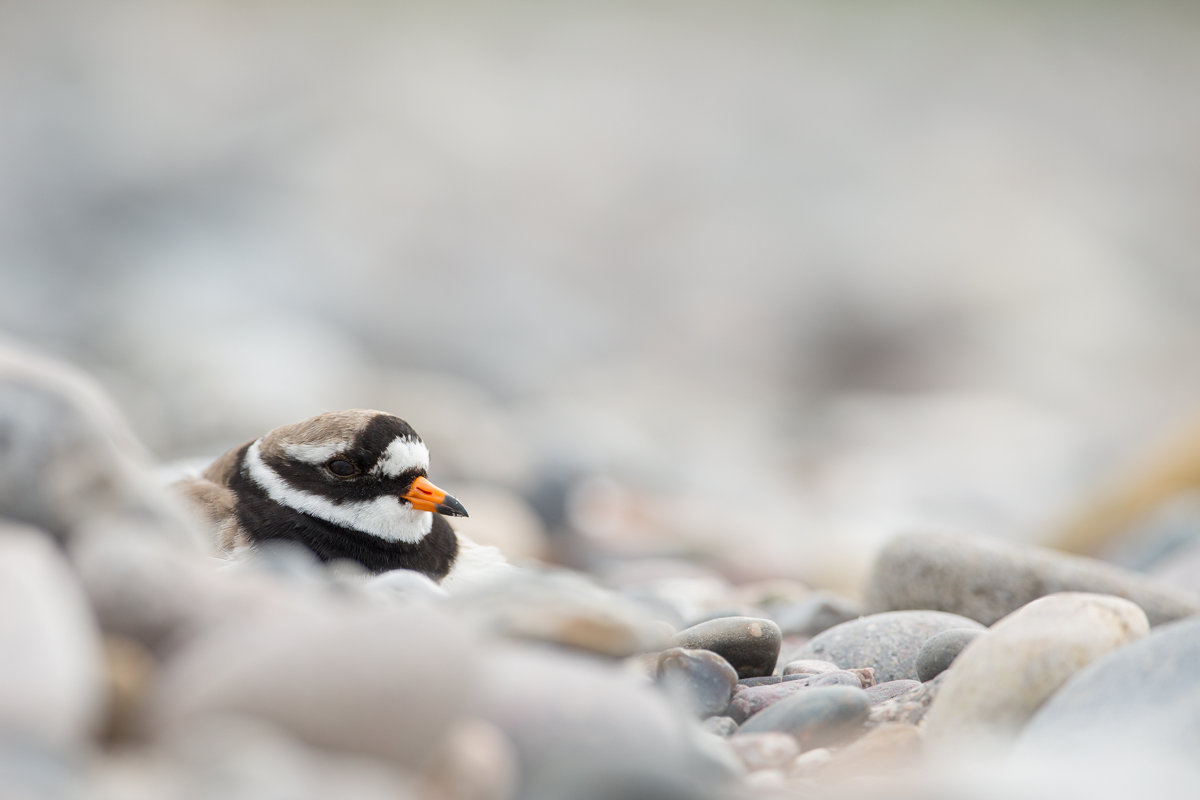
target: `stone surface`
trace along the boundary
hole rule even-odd
[[[1158,627],[1145,639],[1129,645],[1097,660],[1077,674],[1040,708],[1022,733],[1017,746],[1017,755],[1050,758],[1084,757],[1134,742],[1161,753],[1176,751],[1192,761],[1200,749],[1200,619],[1190,619]]]
[[[893,539],[880,551],[868,582],[868,606],[877,611],[920,608],[946,611],[974,619],[988,626],[1036,598],[1053,593],[1071,591],[1109,594],[1130,600],[1143,609],[1152,626],[1200,613],[1200,599],[1141,575],[1091,559],[1063,554],[1048,549],[987,539],[943,534],[906,534]]]
[[[808,688],[774,704],[750,718],[742,725],[735,737],[770,731],[779,731],[791,734],[804,750],[841,743],[854,737],[860,732],[868,714],[869,706],[865,692],[860,689],[842,686]]]
[[[916,665],[918,679],[922,682],[930,680],[945,670],[966,646],[985,633],[977,629],[955,629],[936,634],[923,644],[917,656]]]
[[[378,605],[348,605],[330,608],[322,607],[247,619],[241,626],[228,623],[199,637],[163,667],[161,680],[149,700],[148,715],[152,731],[162,736],[211,714],[238,713],[268,720],[311,744],[386,758],[404,765],[418,765],[431,755],[471,701],[474,689],[469,642],[448,617],[421,606],[402,608]]]
[[[871,706],[875,706],[911,691],[921,686],[921,682],[912,680],[897,680],[871,686],[865,689]]]
[[[730,744],[746,766],[747,770],[752,772],[764,769],[778,769],[789,766],[801,752],[796,740],[790,734],[779,732],[764,732],[731,737]]]
[[[828,672],[836,671],[842,669],[838,665],[828,661],[813,659],[800,659],[788,663],[782,671],[782,676],[787,676],[795,674],[822,674]]]
[[[520,778],[516,796],[522,800],[560,800],[565,797],[592,800],[611,797],[617,789],[629,797],[709,798],[723,795],[736,775],[732,766],[720,760],[717,749],[707,750],[696,740],[706,739],[728,752],[724,741],[703,735],[652,686],[636,681],[618,667],[583,655],[512,645],[487,651],[482,660],[481,715],[500,728],[516,748]]]
[[[838,625],[811,640],[798,653],[799,658],[828,660],[843,668],[870,667],[875,670],[875,679],[879,682],[917,678],[916,659],[921,647],[928,638],[943,631],[958,628],[983,629],[979,623],[961,616],[935,611],[896,611],[873,615]]]
[[[823,783],[837,782],[864,777],[886,776],[902,768],[915,765],[921,751],[922,735],[915,725],[900,723],[889,723],[875,728],[837,752],[818,774]]]
[[[872,727],[891,722],[918,724],[923,720],[929,708],[936,697],[946,676],[945,672],[926,683],[918,683],[909,690],[876,704],[872,704],[868,718],[868,726]],[[877,685],[890,686],[894,681]]]
[[[790,696],[797,691],[811,687],[845,686],[862,689],[860,677],[850,671],[840,670],[835,672],[804,677],[775,684],[748,688],[737,693],[728,706],[726,713],[740,723],[778,701]]]
[[[738,682],[741,686],[749,688],[758,686],[778,684],[783,679],[779,676],[762,676],[759,677],[739,679]]]
[[[712,716],[702,721],[702,728],[707,731],[721,737],[728,737],[735,733],[738,727],[738,723],[733,718],[726,716]]]
[[[725,617],[696,625],[681,631],[670,639],[669,646],[690,649],[705,649],[721,654],[737,671],[739,678],[744,678],[770,675],[774,669],[781,645],[781,636],[778,626],[770,620],[745,617]]]
[[[928,745],[943,750],[982,748],[1013,738],[1036,709],[1080,669],[1119,647],[1145,636],[1149,628],[1145,615],[1134,603],[1108,595],[1080,593],[1060,593],[1035,600],[994,625],[987,635],[968,647],[944,674],[944,682],[924,721]]]
[[[855,619],[863,614],[859,605],[845,597],[823,590],[818,590],[800,600],[784,605],[773,605],[770,609],[771,617],[779,626],[784,636],[794,635],[812,637],[838,624]]]
[[[45,746],[67,748],[81,745],[97,728],[105,705],[104,660],[99,633],[82,591],[63,556],[47,533],[0,520],[0,719],[0,730]]]
[[[656,679],[670,695],[676,698],[700,718],[720,713],[729,705],[737,679],[737,674],[731,665],[718,654],[707,650],[686,650],[682,648],[672,648],[661,653],[657,662]]]

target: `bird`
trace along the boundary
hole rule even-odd
[[[446,517],[467,517],[463,503],[428,481],[429,450],[412,426],[399,417],[378,410],[352,409],[324,413],[296,423],[278,427],[223,454],[198,475],[189,476],[172,485],[177,493],[210,526],[218,549],[229,557],[244,553],[268,542],[283,540],[306,546],[322,563],[348,558],[376,575],[403,568],[419,572],[446,589],[512,568],[498,549],[476,543],[455,531]]]

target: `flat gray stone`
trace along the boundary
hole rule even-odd
[[[672,648],[661,653],[658,660],[656,678],[661,685],[700,718],[708,717],[722,712],[728,706],[737,682],[737,674],[731,665],[718,654],[707,650],[688,650],[681,648]]]
[[[861,678],[852,672],[839,670],[834,672],[800,678],[794,680],[761,686],[749,687],[737,693],[728,706],[726,714],[740,723],[777,702],[792,695],[796,692],[811,687],[844,686],[861,689]]]
[[[1059,593],[1035,600],[999,622],[963,652],[945,672],[943,685],[924,720],[926,742],[931,750],[958,751],[969,748],[988,748],[1011,741],[1041,704],[1054,694],[1074,673],[1120,647],[1145,636],[1149,629],[1143,610],[1131,602],[1108,595],[1080,593]]]
[[[1152,626],[1200,613],[1200,598],[1141,575],[1091,559],[1064,554],[1044,548],[989,539],[946,534],[922,533],[896,536],[880,551],[868,582],[868,606],[877,612],[898,609],[933,609],[967,616],[988,626],[1035,599],[1052,593],[1071,591],[1114,595],[1130,600],[1143,609]]]
[[[933,636],[923,644],[918,654],[916,664],[918,679],[922,682],[930,680],[945,670],[966,646],[984,633],[984,630],[963,628],[945,631]]]
[[[710,650],[717,653],[727,660],[736,670],[739,678],[769,676],[773,672],[783,639],[778,626],[771,620],[746,617],[724,617],[695,625],[676,634],[668,642],[669,647]]]
[[[1033,716],[1017,743],[1017,755],[1046,758],[1084,756],[1117,743],[1137,742],[1149,749],[1180,752],[1193,760],[1200,749],[1200,619],[1190,619],[1158,627],[1148,637],[1109,654],[1080,671]]]
[[[932,636],[943,631],[958,628],[983,629],[980,624],[964,617],[937,611],[897,611],[877,614],[840,624],[809,641],[797,654],[797,659],[816,659],[830,661],[845,669],[868,667],[875,669],[875,681],[881,683],[902,679],[917,679],[916,659],[922,645]]]
[[[808,688],[774,704],[747,720],[741,727],[735,737],[756,733],[778,731],[791,734],[804,750],[840,743],[854,737],[860,732],[869,712],[869,703],[864,690],[844,686]]]

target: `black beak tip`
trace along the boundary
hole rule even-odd
[[[453,496],[447,495],[442,502],[436,508],[437,512],[445,516],[468,517],[468,514],[464,506]]]

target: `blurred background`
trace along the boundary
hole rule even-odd
[[[472,534],[511,537],[515,550],[582,563],[604,556],[693,555],[739,580],[784,575],[852,592],[881,540],[901,530],[937,527],[1045,543],[1148,458],[1200,428],[1200,8],[1187,3],[571,2],[70,2],[7,0],[0,8],[0,329],[92,372],[114,396],[150,449],[163,460],[211,456],[278,425],[338,407],[377,407],[408,419],[431,446],[431,477],[471,509]]]

